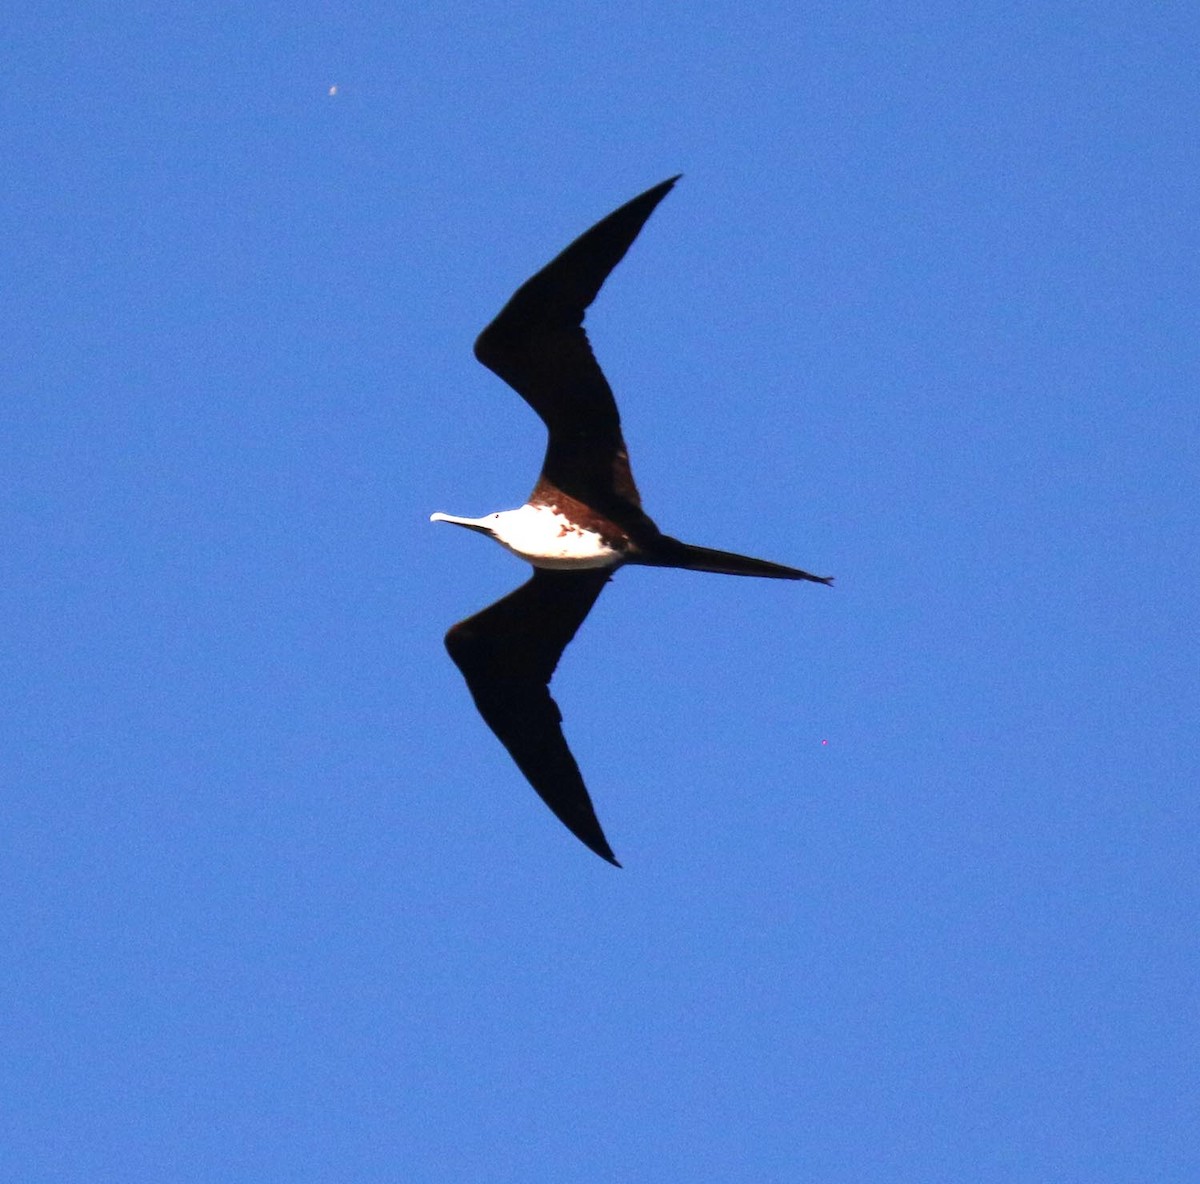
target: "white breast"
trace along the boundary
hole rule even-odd
[[[496,514],[493,524],[493,537],[505,547],[534,566],[553,569],[602,568],[614,566],[622,560],[622,553],[611,546],[596,532],[579,527],[568,518],[547,506],[527,504],[521,508]]]

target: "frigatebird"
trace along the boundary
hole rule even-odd
[[[474,343],[475,357],[507,383],[531,406],[548,428],[548,444],[540,476],[525,506],[475,519],[434,513],[430,521],[450,522],[485,534],[534,567],[532,578],[520,588],[448,630],[444,645],[465,679],[478,710],[540,797],[573,834],[603,859],[620,867],[604,834],[576,762],[563,735],[560,712],[548,686],[562,654],[617,567],[629,564],[831,584],[831,578],[741,555],[690,545],[662,533],[641,508],[613,394],[594,356],[583,326],[584,315],[612,270],[624,256],[654,209],[680,178],[676,175],[647,190],[599,221],[521,286]]]

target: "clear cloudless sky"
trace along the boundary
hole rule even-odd
[[[1198,510],[1200,14],[1188,3],[548,3],[46,3],[15,7],[6,20],[0,266],[0,1179],[7,1182],[717,1182],[1140,1184],[1200,1180],[1197,1032]],[[621,572],[564,658],[554,688],[622,871],[590,855],[542,806],[477,716],[440,640],[448,625],[517,586],[524,566],[477,535],[427,523],[431,510],[476,515],[522,503],[540,466],[544,432],[529,408],[471,357],[472,338],[527,276],[610,209],[674,172],[683,173],[588,316],[592,340],[617,393],[645,505],[669,533],[837,576],[835,589],[673,572]]]

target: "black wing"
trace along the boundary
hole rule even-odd
[[[603,858],[619,867],[597,818],[581,774],[563,736],[560,712],[549,691],[549,683],[564,649],[576,633],[610,575],[605,571],[567,572],[536,569],[531,580],[496,603],[451,627],[444,640],[448,651],[465,678],[479,712],[542,799],[573,834]]]
[[[632,476],[615,400],[582,327],[584,315],[612,269],[621,260],[656,206],[679,179],[675,176],[651,188],[601,220],[519,288],[475,343],[476,358],[512,386],[545,422],[550,435],[541,478],[581,502],[603,512],[641,504]]]

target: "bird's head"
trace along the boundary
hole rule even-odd
[[[430,522],[446,522],[468,528],[493,537],[501,519],[501,512],[493,513],[480,518],[460,517],[437,512],[430,516]]]

